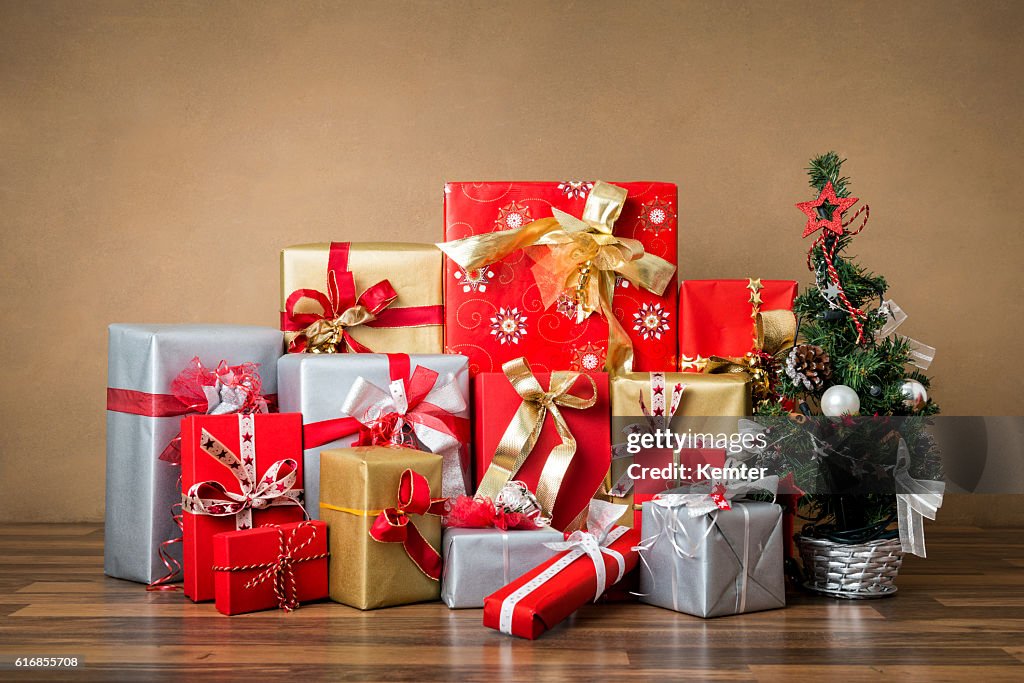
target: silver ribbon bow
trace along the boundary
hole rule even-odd
[[[769,493],[773,496],[777,494],[779,478],[776,474],[752,481],[720,482],[704,482],[656,496],[651,502],[659,507],[669,508],[686,507],[689,517],[694,518],[717,511],[721,509],[712,497],[713,490],[720,492],[726,501],[740,500],[755,492],[761,491]],[[730,458],[725,461],[725,468],[737,467],[740,463]]]
[[[457,414],[466,410],[467,404],[453,376],[449,375],[444,382],[438,381],[418,405],[410,409],[404,381],[399,379],[391,382],[385,390],[362,377],[357,378],[343,404],[341,410],[343,414],[353,417],[363,424],[370,424],[389,414],[396,414],[400,417],[391,436],[392,444],[409,446],[417,444],[411,442],[410,434],[414,435],[420,445],[429,452],[443,456],[442,496],[452,498],[467,493],[467,484],[461,458],[461,443],[450,433],[438,428],[441,424],[434,415],[438,410],[450,414]]]
[[[237,386],[229,386],[223,383],[218,379],[215,386],[204,386],[203,390],[208,402],[206,414],[211,415],[220,415],[236,413],[242,410],[250,392],[245,387]],[[265,408],[259,412],[266,412]]]
[[[903,551],[926,558],[923,518],[935,521],[938,509],[942,506],[945,486],[944,482],[932,480],[916,480],[909,473],[910,455],[906,442],[901,438],[898,445],[895,477],[899,534]]]
[[[892,299],[884,301],[876,311],[885,317],[885,322],[876,334],[876,340],[880,340],[895,333],[896,329],[906,321],[909,316]],[[910,363],[923,370],[927,370],[930,366],[936,353],[936,349],[915,339],[905,336],[901,336],[908,344],[910,351]]]

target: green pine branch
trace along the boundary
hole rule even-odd
[[[848,184],[849,178],[840,175],[841,167],[846,160],[840,158],[833,150],[813,159],[807,169],[810,181],[810,185],[819,194],[830,180],[837,196],[845,198],[849,196]]]

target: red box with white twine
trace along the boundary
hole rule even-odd
[[[182,428],[182,493],[184,589],[186,596],[197,602],[214,599],[213,536],[218,533],[252,528],[256,526],[295,522],[304,520],[302,481],[302,423],[300,413],[277,414],[198,416],[185,418]]]
[[[213,539],[216,598],[216,609],[227,616],[281,607],[286,612],[298,609],[298,604],[326,598],[328,594],[328,556],[327,525],[322,521],[311,520],[287,524],[264,526],[253,529],[216,534]]]

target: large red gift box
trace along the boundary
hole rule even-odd
[[[576,409],[562,405],[558,409],[569,432],[576,441],[576,450],[564,474],[551,515],[551,526],[561,531],[577,520],[601,486],[611,463],[610,412],[608,375],[604,373],[554,373],[544,372],[532,372],[542,391],[549,392],[575,377],[564,394],[579,399],[594,397],[593,405],[584,409]],[[505,373],[484,373],[474,377],[474,467],[477,486],[481,483],[509,426],[516,421],[524,400]],[[564,442],[557,431],[554,417],[549,412],[544,418],[536,443],[517,472],[512,472],[510,478],[524,482],[531,491],[537,492],[542,473],[553,450]]]
[[[215,599],[213,535],[223,532],[248,529],[258,526],[302,521],[305,516],[302,498],[302,417],[297,413],[277,414],[195,416],[186,418],[182,424],[183,566],[185,595],[197,602]]]
[[[569,549],[564,551],[485,598],[483,620],[484,626],[512,635],[533,640],[565,619],[588,602],[595,601],[598,592],[602,593],[632,571],[639,562],[639,553],[635,548],[641,541],[640,530],[618,526],[612,528],[604,546],[610,552],[599,552],[604,566],[604,585],[600,584],[594,559],[582,551]]]
[[[468,271],[449,258],[445,258],[446,350],[470,357],[470,373],[497,372],[504,362],[524,355],[538,370],[602,370],[609,348],[609,327],[600,310],[577,323],[575,299],[563,293],[554,303],[543,303],[532,248],[518,250],[488,265]],[[590,182],[453,182],[445,185],[445,240],[450,241],[520,228],[539,219],[550,219],[556,209],[579,219],[595,184]],[[676,307],[676,276],[674,272],[660,296],[616,275],[612,307],[633,346],[633,370],[668,370],[677,368]],[[614,237],[638,240],[646,253],[677,265],[677,189],[674,184],[657,182],[612,183],[628,192],[619,216],[614,221]]]
[[[681,283],[679,297],[679,352],[683,371],[700,369],[686,364],[713,356],[736,358],[756,350],[756,313],[782,309],[792,310],[797,291],[797,282],[789,280],[749,279],[686,280]]]
[[[302,603],[326,598],[328,594],[327,525],[320,520],[305,521],[216,534],[213,539],[213,558],[215,570],[215,606],[222,614],[233,615],[282,607],[289,611]]]

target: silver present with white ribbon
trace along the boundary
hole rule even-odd
[[[782,507],[774,503],[751,501],[728,501],[726,510],[713,503],[707,494],[664,494],[642,505],[644,538],[640,547],[645,566],[640,569],[640,601],[704,618],[738,614],[785,607],[785,585],[783,561]]]

